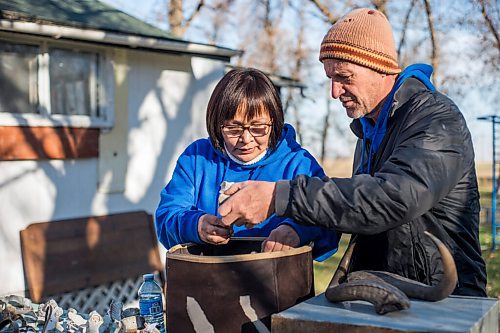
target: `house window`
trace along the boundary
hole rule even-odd
[[[0,39],[0,126],[17,126],[21,125],[38,126],[102,127],[112,127],[112,107],[105,97],[110,95],[111,86],[108,80],[113,77],[105,52],[91,47],[51,41],[29,41],[25,43],[21,43]]]
[[[0,112],[25,113],[35,113],[38,105],[38,60],[39,48],[34,46],[1,42],[0,45]]]
[[[96,104],[98,95],[96,95],[97,83],[95,79],[99,60],[97,54],[82,52],[77,52],[61,49],[51,49],[49,52],[49,76],[50,80],[51,110],[51,114],[78,115],[97,116]]]

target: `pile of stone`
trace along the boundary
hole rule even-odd
[[[153,325],[148,325],[140,314],[138,308],[131,308],[123,309],[123,303],[112,301],[107,314],[102,315],[95,311],[86,314],[78,313],[75,309],[71,308],[65,310],[58,306],[55,300],[51,300],[42,304],[37,304],[33,303],[28,299],[20,296],[10,295],[12,296],[0,297],[0,333],[6,333],[39,332],[45,333],[52,332],[56,333],[60,332],[81,333],[119,333],[132,332],[159,333],[158,329]]]

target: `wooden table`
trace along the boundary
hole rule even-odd
[[[336,332],[385,332],[401,332],[478,333],[497,333],[499,326],[499,301],[491,298],[484,298],[452,296],[438,302],[428,302],[416,300],[412,300],[410,309],[379,316],[370,303],[359,301],[349,301],[338,303],[329,303],[323,293],[317,296],[272,316],[272,333],[288,333],[311,332],[317,333]]]

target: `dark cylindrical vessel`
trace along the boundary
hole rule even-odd
[[[167,313],[167,332],[214,332],[219,333],[228,332],[257,332],[261,333],[270,331],[271,315],[288,308],[314,295],[313,271],[311,246],[305,246],[285,251],[266,253],[259,252],[264,238],[232,238],[227,245],[216,246],[212,245],[187,244],[175,246],[167,252],[166,265],[167,282],[166,291]]]

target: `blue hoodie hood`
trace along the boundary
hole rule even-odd
[[[387,121],[389,117],[389,112],[392,107],[395,93],[409,77],[414,77],[421,81],[430,91],[435,91],[435,88],[431,82],[430,77],[433,71],[432,66],[425,64],[414,64],[407,67],[403,72],[399,74],[393,87],[386,99],[381,110],[378,118],[376,124],[374,124],[368,119],[364,117],[360,119],[363,129],[363,136],[361,160],[361,168],[360,173],[370,173],[371,169],[371,161],[373,156],[377,151],[386,133],[387,127]],[[371,140],[371,145],[368,154],[368,162],[366,171],[364,168],[364,159],[367,139]]]

